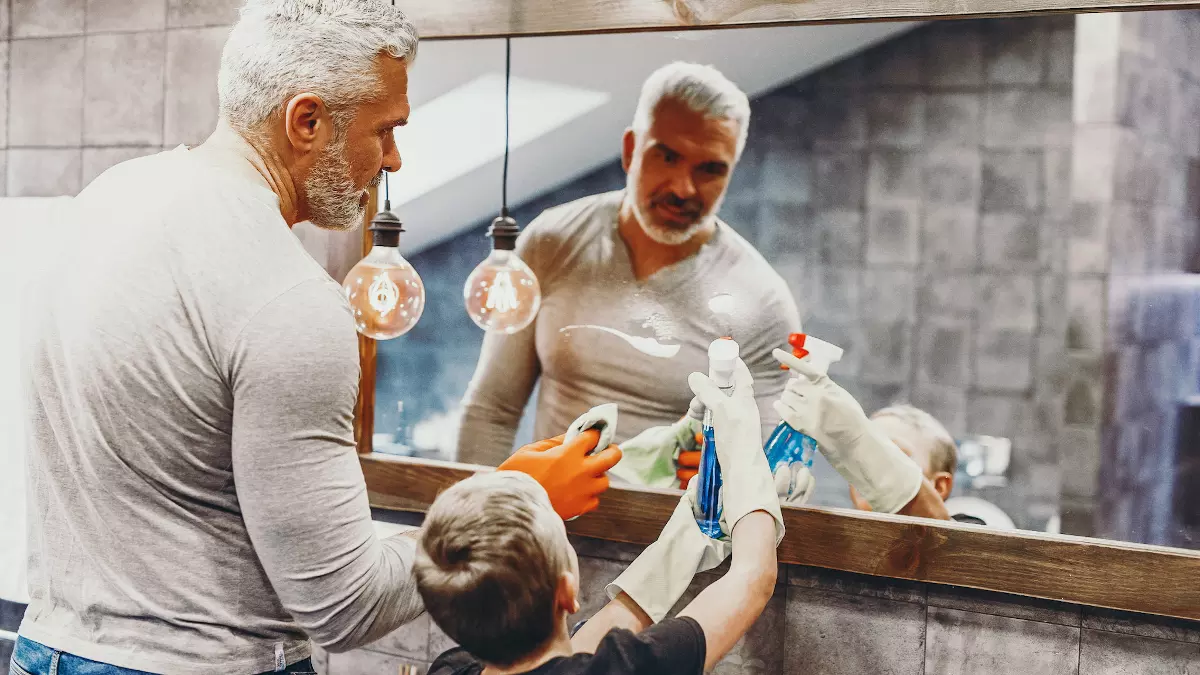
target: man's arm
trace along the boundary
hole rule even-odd
[[[749,629],[761,614],[773,594],[777,573],[776,540],[776,526],[773,517],[764,511],[756,511],[740,519],[734,527],[732,560],[729,571],[702,592],[679,613],[679,617],[691,617],[702,627],[706,641],[705,671],[712,669]]]
[[[369,643],[418,616],[424,610],[410,573],[416,542],[403,534],[381,540],[375,532],[353,437],[353,414],[360,372],[352,319],[337,292],[328,282],[310,281],[291,289],[262,310],[242,331],[230,356],[229,379],[234,399],[232,454],[235,487],[243,517],[258,559],[285,609],[314,640],[331,651],[343,651]]]

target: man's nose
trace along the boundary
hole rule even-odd
[[[689,170],[679,170],[672,175],[671,185],[671,189],[674,194],[681,199],[685,200],[693,198],[697,195],[696,187]]]
[[[394,172],[399,170],[402,164],[402,160],[393,134],[388,134],[386,139],[384,149],[382,170],[389,172]]]

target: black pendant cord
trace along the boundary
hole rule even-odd
[[[505,217],[509,215],[507,203],[507,190],[510,143],[510,94],[511,72],[511,38],[505,37],[506,52],[505,85],[505,112],[504,116],[505,130],[504,156],[502,178],[502,201],[501,216]]]

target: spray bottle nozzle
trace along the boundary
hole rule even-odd
[[[843,349],[825,341],[804,333],[791,333],[788,339],[788,343],[792,348],[792,353],[796,358],[801,359],[808,357],[817,369],[826,372],[831,364],[840,361],[844,353]],[[781,369],[788,370],[787,365],[781,365]]]

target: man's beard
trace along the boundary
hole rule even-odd
[[[686,243],[712,223],[723,199],[723,194],[709,211],[700,215],[693,223],[685,227],[675,227],[657,223],[650,214],[643,207],[644,203],[636,187],[630,186],[632,193],[635,219],[647,237],[659,244],[669,246],[679,246]],[[662,201],[681,201],[671,196],[662,198]],[[655,200],[651,200],[650,209],[654,207]]]
[[[322,149],[305,183],[305,187],[310,223],[322,229],[336,231],[349,231],[354,229],[364,220],[366,207],[362,198],[364,190],[356,187],[352,178],[350,165],[346,157],[346,140],[336,137]],[[379,184],[382,174],[377,174],[368,185],[372,187]]]

